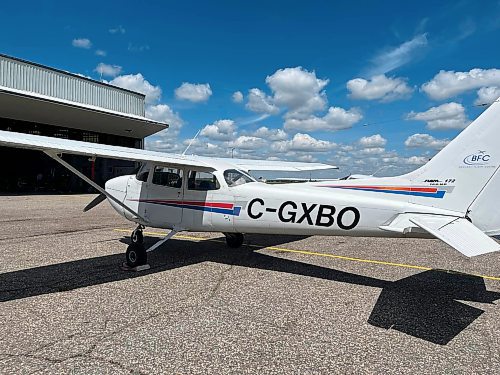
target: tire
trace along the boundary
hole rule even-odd
[[[133,231],[131,235],[131,243],[134,244],[143,244],[144,240],[144,238],[142,230],[139,230],[137,229]]]
[[[244,235],[240,233],[225,233],[227,246],[231,248],[237,248],[241,247],[244,241]]]
[[[147,252],[142,244],[132,244],[127,247],[126,253],[126,264],[131,268],[146,264],[147,262]]]

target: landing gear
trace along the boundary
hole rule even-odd
[[[144,247],[143,240],[143,235],[142,231],[145,227],[140,224],[137,229],[132,233],[131,237],[132,243],[128,247],[126,251],[126,263],[121,268],[127,271],[143,271],[149,269],[150,267],[147,263],[147,253],[152,251],[156,249],[175,235],[179,231],[176,229],[172,230],[168,235],[147,249]]]
[[[142,244],[137,244],[131,243],[128,247],[126,251],[126,262],[128,267],[132,268],[147,264],[147,254],[146,250]]]
[[[224,233],[224,234],[226,238],[226,243],[228,247],[233,248],[237,248],[241,247],[244,241],[244,235],[240,233]]]
[[[131,237],[131,243],[134,244],[140,244],[142,245],[144,241],[143,231],[144,227],[143,225],[140,225],[132,232]]]

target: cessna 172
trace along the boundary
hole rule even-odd
[[[437,237],[465,255],[474,256],[500,250],[500,245],[489,236],[500,235],[500,211],[496,206],[500,190],[498,137],[500,133],[500,104],[498,100],[425,165],[410,173],[401,176],[274,185],[258,182],[248,174],[248,170],[313,170],[333,168],[324,164],[319,164],[214,158],[178,155],[9,132],[0,131],[0,145],[5,146],[41,150],[100,191],[101,195],[85,208],[89,209],[107,198],[114,209],[127,219],[138,224],[131,237],[132,243],[126,251],[126,262],[131,268],[147,262],[147,252],[157,248],[179,231],[216,231],[224,233],[229,247],[240,247],[243,243],[245,233],[398,237]],[[137,174],[112,178],[102,188],[62,159],[62,154],[72,154],[140,161],[142,166]],[[147,226],[172,230],[167,236],[146,250],[143,244],[143,229]]]

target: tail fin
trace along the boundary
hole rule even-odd
[[[488,221],[492,219],[491,215],[484,216],[485,207],[491,208],[500,195],[500,176],[497,172],[500,166],[500,104],[498,99],[472,123],[425,165],[418,169],[402,177],[410,179],[412,186],[437,186],[443,195],[441,199],[433,200],[432,205],[441,208],[458,212],[472,218],[481,211],[482,221]],[[412,202],[428,205],[429,201],[419,197],[412,197]],[[500,228],[500,215],[497,215],[498,222],[494,225]],[[478,225],[481,229],[485,230],[482,225]]]

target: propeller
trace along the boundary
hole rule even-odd
[[[96,198],[91,201],[83,210],[83,212],[86,212],[90,210],[101,203],[102,202],[107,199],[106,195],[102,194],[99,194]]]

